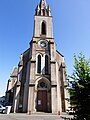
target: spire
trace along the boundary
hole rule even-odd
[[[51,16],[51,10],[49,4],[47,10],[48,8],[48,15]]]
[[[43,9],[47,8],[46,0],[41,0],[40,3],[40,8]]]
[[[36,14],[34,15],[47,16],[51,16],[50,6],[48,5],[47,7],[46,0],[40,0],[40,2],[38,6],[37,4],[36,10]]]

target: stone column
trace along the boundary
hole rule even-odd
[[[34,110],[36,113],[36,104],[37,100],[36,102],[37,95],[37,91],[35,91],[34,94]]]
[[[52,113],[57,113],[57,101],[56,103],[57,99],[56,90],[56,86],[53,85],[51,89],[51,93],[52,105]]]
[[[60,77],[61,81],[60,79],[61,83],[61,87],[60,85],[61,91],[62,103],[62,112],[65,112],[65,88],[64,84],[65,80],[65,65],[62,61],[60,68]]]
[[[23,56],[21,54],[21,60],[18,66],[18,77],[16,87],[16,91],[14,99],[14,113],[17,112],[18,112],[19,103],[20,91],[21,83],[20,82],[22,79],[22,73],[23,63],[22,58]]]
[[[66,88],[67,84],[68,84],[66,80],[65,71],[65,67],[66,69],[65,63],[62,63],[61,67],[62,65],[62,73],[63,83],[64,95],[64,99],[65,97],[64,102],[64,106],[65,104],[64,109],[65,112],[67,108],[68,109],[69,104],[67,100],[65,99],[68,98],[69,98],[69,94],[67,89]]]
[[[36,65],[36,61],[32,60],[31,59],[30,68],[30,74],[29,83],[29,87],[28,100],[28,114],[31,114],[34,110],[34,101],[35,103],[34,99],[34,95],[35,81],[35,75]]]
[[[55,56],[56,50],[55,45],[53,41],[51,42],[50,43],[50,49],[51,59],[50,64],[51,62],[51,97],[52,103],[51,101],[52,105],[51,104],[52,108],[52,113],[57,113],[57,91],[56,87],[57,89],[56,76],[56,60],[55,62],[56,58],[56,54]]]
[[[20,88],[20,82],[18,82],[17,85],[16,90],[16,94],[14,100],[14,113],[18,112],[19,100]]]
[[[28,100],[28,94],[29,86],[29,82],[30,70],[30,62],[28,62],[27,67],[27,68],[26,81],[24,85],[24,93],[23,106],[23,112],[27,112]]]
[[[56,79],[56,65],[54,61],[52,62],[51,63],[51,93],[52,107],[52,113],[56,113],[57,111],[57,101],[56,103],[57,99],[57,95],[56,86],[57,88]]]
[[[34,107],[34,85],[33,84],[31,85],[30,83],[29,88],[29,92],[28,96],[29,94],[28,99],[28,114],[31,115],[32,111],[33,113]]]
[[[56,54],[56,50],[54,42],[50,42],[50,50],[51,54],[50,52],[51,56],[51,61],[55,61],[55,56],[56,56],[55,52]]]
[[[35,62],[36,58],[36,39],[34,37],[32,43],[31,41],[32,50],[32,54],[31,57],[32,55],[32,60],[34,60]]]
[[[60,77],[60,75],[58,65],[56,62],[56,74],[57,86],[57,111],[58,115],[60,115],[62,111],[61,96],[61,92],[60,87],[61,85],[60,80],[61,82]]]

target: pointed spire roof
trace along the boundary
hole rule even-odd
[[[40,0],[40,2],[38,6],[37,4],[36,13],[35,15],[47,16],[51,16],[51,12],[50,7],[51,6],[47,5],[46,0]]]
[[[40,0],[40,8],[42,9],[47,8],[46,0]]]

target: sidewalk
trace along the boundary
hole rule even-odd
[[[65,114],[67,113],[62,113],[62,115],[58,116],[60,115],[56,115],[51,113],[47,114],[49,113],[41,113],[43,114],[39,113],[38,114],[34,113],[31,115],[26,114],[22,113],[15,113],[17,114],[12,113],[8,115],[6,114],[0,114],[0,120],[71,120],[71,118],[72,116]],[[64,119],[67,118],[69,119]]]

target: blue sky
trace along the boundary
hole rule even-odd
[[[7,82],[8,80],[13,67],[18,65],[20,54],[24,52],[28,47],[29,49],[29,43],[32,38],[33,34],[34,20],[34,15],[36,6],[39,2],[41,0],[0,0],[0,96],[4,95],[6,88]],[[53,18],[53,28],[55,41],[57,45],[57,50],[64,55],[67,68],[67,74],[72,74],[73,70],[73,65],[74,61],[73,56],[75,52],[77,56],[82,50],[83,55],[84,53],[86,57],[86,58],[90,58],[90,0],[47,0],[47,3],[50,4],[51,9]]]

